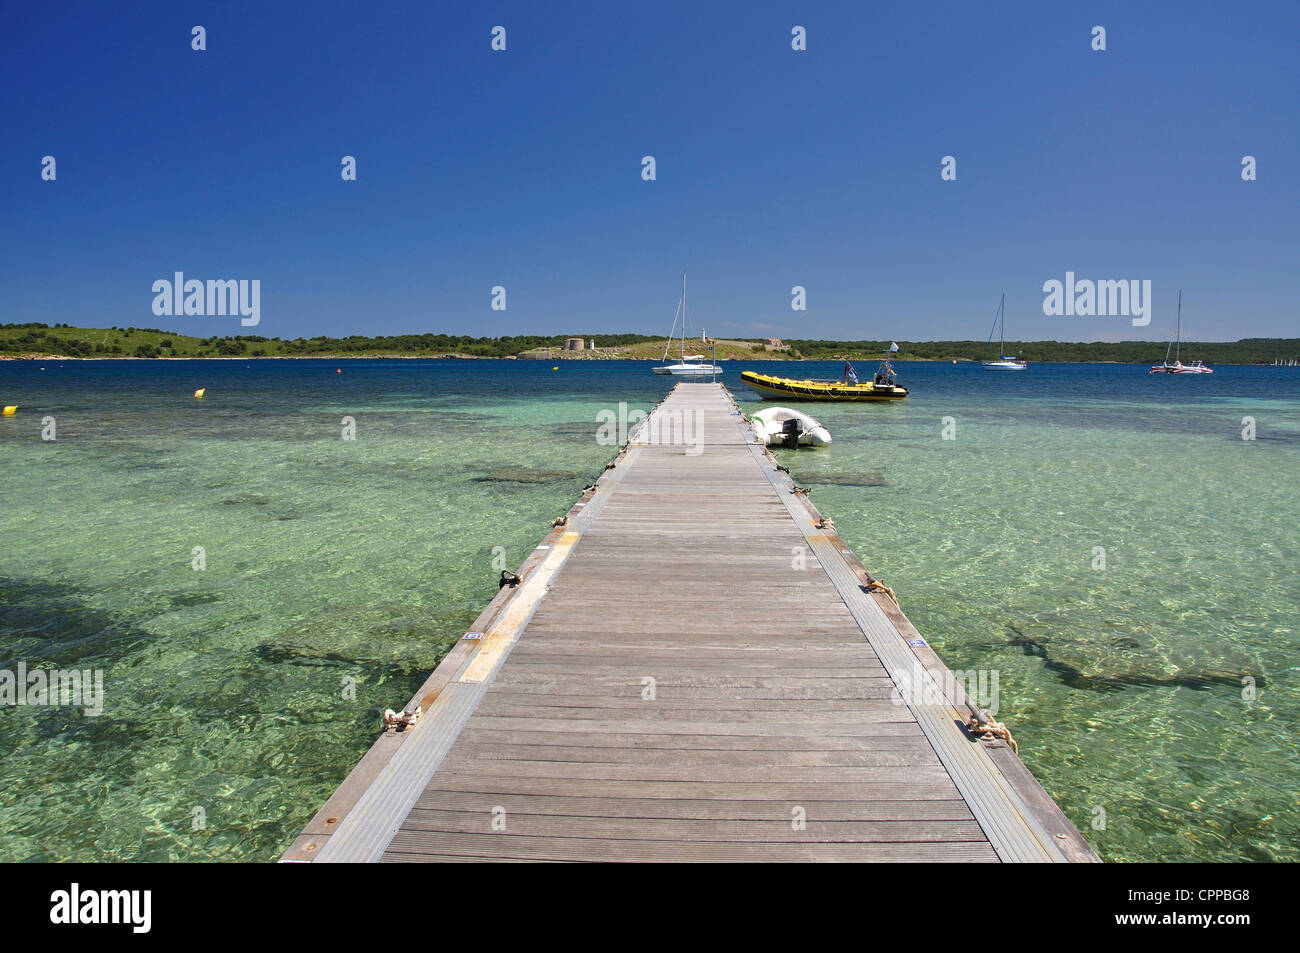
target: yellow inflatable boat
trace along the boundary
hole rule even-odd
[[[896,382],[890,373],[885,379],[863,383],[822,380],[786,378],[749,371],[743,371],[740,380],[766,397],[790,397],[811,400],[846,401],[868,401],[897,400],[907,397],[908,390]]]

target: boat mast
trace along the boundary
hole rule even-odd
[[[1005,299],[1004,293],[998,310],[995,314],[994,324],[990,327],[990,333],[986,342],[986,362],[990,354],[992,335],[997,327],[1002,316]]]
[[[1005,359],[1005,293],[1001,295],[1000,310],[1001,319],[1000,326],[1000,346],[999,355],[1000,359]]]
[[[1178,297],[1176,333],[1177,347],[1175,357],[1176,363],[1180,363],[1181,333],[1181,288]]]
[[[681,302],[682,318],[681,357],[682,362],[685,363],[685,340],[687,329],[686,290],[686,273],[684,269],[683,273]]]
[[[666,362],[669,354],[673,337],[675,332],[678,315],[681,314],[684,322],[685,318],[682,312],[684,301],[684,286],[685,272],[683,278],[683,296],[679,299],[679,303],[675,311],[673,324],[668,339],[666,340],[665,351],[662,360]]]
[[[1172,350],[1173,342],[1169,342],[1167,346],[1166,358],[1164,360],[1164,366],[1166,367],[1170,366],[1168,358],[1169,358],[1171,350]]]

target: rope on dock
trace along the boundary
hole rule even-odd
[[[978,737],[991,737],[1003,740],[1012,748],[1013,752],[1018,755],[1018,744],[1012,736],[1008,727],[1004,724],[997,721],[991,716],[985,714],[985,720],[981,721],[978,714],[973,714],[966,724],[967,729]]]
[[[414,725],[422,714],[422,706],[417,706],[413,712],[396,712],[391,709],[385,709],[383,716],[383,721],[385,729],[401,730]]]
[[[901,610],[901,606],[892,588],[873,578],[869,578],[865,588],[868,593],[873,592],[884,592]]]
[[[512,572],[507,570],[501,570],[499,582],[499,589],[503,588],[507,586],[513,587],[519,584],[521,580],[519,576]]]

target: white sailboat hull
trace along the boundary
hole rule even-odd
[[[983,361],[982,365],[985,369],[992,370],[1025,370],[1027,367],[1027,362],[1022,362],[1006,360],[998,361]]]
[[[1150,373],[1183,374],[1213,374],[1212,368],[1199,363],[1188,365],[1184,365],[1179,362],[1172,364],[1157,365],[1150,368]]]
[[[678,364],[654,367],[653,372],[658,375],[668,375],[684,377],[711,377],[716,374],[722,374],[723,370],[720,366],[711,364],[682,363]]]

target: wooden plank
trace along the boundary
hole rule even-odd
[[[762,712],[754,712],[755,700],[747,696],[709,698],[706,703],[695,697],[677,697],[670,694],[656,698],[652,704],[657,713],[646,712],[647,717],[665,717],[668,712],[678,713],[676,717],[685,718],[682,712],[696,712],[703,718],[731,718],[721,712],[735,713],[736,721],[763,717],[769,720],[796,721],[803,715],[827,712],[841,712],[851,722],[872,722],[906,717],[891,700],[879,698],[841,697],[771,697],[762,699]],[[603,695],[575,695],[520,693],[502,690],[480,704],[480,711],[503,714],[509,711],[546,717],[553,715],[552,708],[603,709],[624,713],[629,709],[645,709],[651,706],[639,694]],[[594,712],[585,717],[602,717]]]
[[[586,762],[532,761],[471,758],[454,752],[444,763],[442,770],[450,774],[476,775],[485,778],[513,778],[663,782],[669,783],[714,782],[773,785],[796,785],[808,782],[928,784],[941,785],[949,780],[947,772],[930,756],[923,761],[911,757],[904,766],[805,766],[771,765],[760,755],[752,753],[748,763],[741,765],[718,764],[711,759],[696,757],[677,764]]]
[[[580,745],[591,752],[593,759],[600,756],[599,748],[610,747],[649,751],[660,748],[676,751],[702,749],[716,752],[745,750],[818,752],[906,750],[915,747],[925,750],[930,744],[915,725],[910,732],[885,734],[877,733],[846,736],[825,734],[789,736],[714,734],[625,733],[611,731],[584,731],[580,724],[572,731],[534,731],[468,727],[461,733],[466,745],[498,744],[523,746],[543,753],[548,747]]]
[[[572,861],[600,860],[637,863],[656,862],[806,862],[827,861],[850,862],[911,862],[922,860],[957,862],[996,862],[997,856],[986,842],[930,843],[815,843],[805,844],[736,842],[730,843],[701,843],[685,840],[610,841],[592,838],[528,837],[502,833],[464,834],[439,834],[403,829],[396,834],[384,860],[406,859],[401,856],[410,853],[415,860],[425,851],[472,857]]]
[[[446,834],[505,833],[526,837],[573,837],[615,840],[677,840],[730,843],[756,842],[775,843],[881,843],[968,842],[986,843],[983,831],[973,819],[966,820],[828,820],[809,813],[794,822],[790,813],[768,819],[696,819],[640,817],[620,818],[513,813],[497,805],[500,810],[451,811],[415,807],[402,831]]]
[[[573,817],[642,818],[737,820],[789,820],[788,805],[771,801],[716,798],[656,798],[532,795],[496,792],[492,793],[427,790],[417,803],[416,809],[458,811],[479,813],[499,806],[509,814],[559,815]],[[945,799],[805,800],[799,802],[809,816],[828,821],[875,821],[974,820],[963,799],[954,797]]]
[[[620,747],[581,745],[554,745],[483,743],[476,744],[467,739],[462,757],[469,760],[548,761],[593,764],[603,763],[653,765],[722,766],[764,764],[775,766],[896,766],[931,763],[931,751],[923,739],[912,740],[905,746],[881,750],[874,746],[868,750],[808,750],[801,747],[790,749],[742,749],[738,750]],[[445,763],[449,766],[462,763],[449,758]]]
[[[692,782],[639,781],[603,779],[512,777],[437,772],[424,791],[450,791],[474,793],[508,793],[538,795],[687,799],[709,798],[774,801],[789,805],[799,805],[807,801],[846,800],[961,799],[950,778],[939,781],[910,781],[780,782],[755,783],[710,781]]]
[[[557,724],[567,720],[585,722],[575,730],[640,730],[684,734],[750,734],[789,735],[848,734],[866,737],[893,732],[909,734],[920,729],[908,715],[907,709],[885,703],[872,708],[864,701],[860,709],[818,711],[811,707],[794,710],[729,709],[716,704],[686,709],[664,706],[652,708],[642,703],[624,708],[603,708],[574,706],[539,708],[532,701],[519,702],[521,696],[499,693],[484,701],[480,707],[482,714],[471,727],[529,726],[551,730],[566,730]]]

